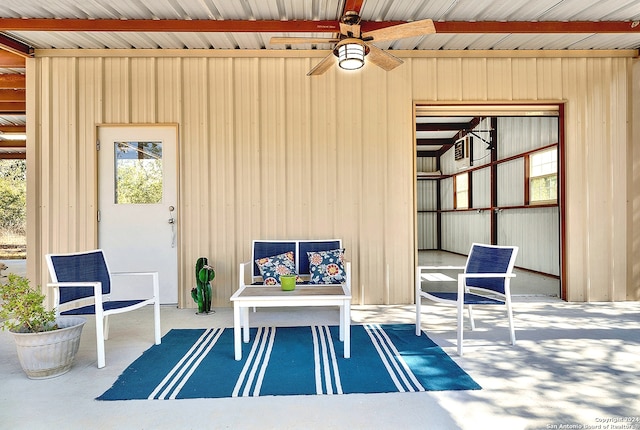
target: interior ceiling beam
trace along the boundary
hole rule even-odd
[[[439,151],[417,151],[416,157],[438,157],[439,155]]]
[[[416,144],[419,145],[427,145],[434,146],[439,145],[437,146],[444,145],[452,145],[456,139],[452,138],[419,138],[417,139],[416,140]]]
[[[26,80],[25,75],[19,74],[0,74],[0,89],[26,89]]]
[[[136,19],[125,20],[113,19],[61,19],[39,18],[0,18],[0,31],[77,31],[94,32],[98,31],[119,32],[285,32],[294,33],[299,32],[332,33],[339,32],[338,20],[321,20],[317,21],[303,20],[282,21],[278,20],[170,20]],[[539,21],[535,22],[517,21],[506,22],[498,21],[444,21],[434,23],[437,33],[616,33],[633,33],[640,32],[639,22],[625,21]],[[363,21],[361,28],[365,32],[405,23],[405,21]],[[23,56],[31,56],[30,48],[10,38],[0,34],[0,47],[3,39],[22,46],[22,52],[15,52]],[[356,9],[362,2],[355,0],[349,3]]]
[[[8,36],[0,33],[0,49],[10,52],[24,58],[31,57],[34,55],[34,51],[31,47]],[[2,27],[0,25],[0,31],[2,31]]]
[[[455,131],[466,130],[470,129],[470,122],[465,122],[463,123],[416,123],[416,131]]]
[[[24,68],[26,62],[24,57],[5,50],[0,49],[0,68]]]

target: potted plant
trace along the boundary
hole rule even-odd
[[[197,315],[205,315],[216,312],[211,309],[212,299],[212,290],[211,283],[215,277],[215,272],[212,266],[209,265],[207,257],[201,257],[197,260],[195,269],[196,281],[196,287],[191,290],[191,295],[198,307]]]
[[[13,334],[20,363],[27,376],[32,379],[43,379],[58,376],[69,371],[79,346],[80,338],[86,319],[81,317],[56,317],[56,310],[47,310],[44,303],[45,295],[39,290],[31,288],[28,279],[14,274],[9,274],[6,283],[0,283],[0,328],[8,330]]]

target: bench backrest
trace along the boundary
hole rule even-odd
[[[252,282],[256,282],[261,279],[260,272],[255,260],[266,257],[275,256],[290,251],[294,253],[295,264],[298,274],[302,276],[309,276],[309,262],[307,252],[318,251],[324,251],[342,248],[342,241],[339,239],[331,239],[329,240],[254,240],[252,244]]]

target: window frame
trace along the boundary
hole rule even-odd
[[[525,158],[525,197],[526,204],[534,206],[537,205],[558,204],[559,174],[558,146],[554,146],[552,147],[544,148],[527,154]],[[555,178],[556,183],[555,190],[555,197],[550,199],[542,200],[533,200],[533,188],[534,180],[542,178]],[[534,156],[543,154],[549,152],[555,152],[555,172],[543,174],[533,176],[532,171],[533,166],[532,159]]]

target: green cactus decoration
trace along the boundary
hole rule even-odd
[[[198,308],[197,314],[207,314],[215,312],[211,310],[212,296],[212,291],[211,282],[215,277],[215,272],[212,266],[209,265],[206,257],[202,257],[197,260],[195,268],[196,282],[196,287],[191,290],[191,295],[193,299],[197,304]]]

